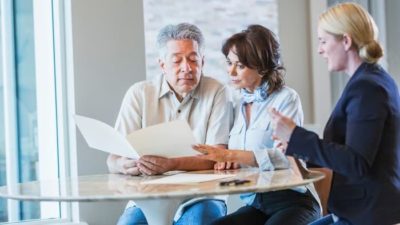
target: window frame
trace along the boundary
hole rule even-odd
[[[69,118],[74,109],[73,78],[67,75],[73,73],[71,14],[71,1],[62,1],[42,0],[33,2],[34,35],[35,53],[35,67],[38,132],[38,152],[39,156],[38,167],[39,179],[59,179],[63,182],[69,177],[77,177],[77,172],[76,159],[75,129],[68,129],[75,126]],[[14,33],[14,17],[13,0],[1,0],[0,5],[1,37],[1,58],[4,88],[5,151],[6,161],[6,185],[11,185],[19,182],[18,153],[15,149],[19,149],[18,140],[17,101],[15,53]],[[59,219],[43,219],[24,221],[20,221],[20,202],[15,200],[7,200],[8,221],[18,221],[17,224],[27,224],[31,225],[42,224],[86,224],[79,221],[79,203],[56,203],[40,202],[40,218],[52,218],[56,217]],[[65,188],[61,189],[60,193],[66,192]],[[48,123],[49,119],[55,123]]]
[[[6,184],[17,183],[19,174],[18,161],[18,148],[17,123],[16,88],[15,54],[14,34],[13,3],[11,0],[5,0],[0,2],[1,39],[2,59],[2,63],[3,83],[4,87],[3,91],[4,101],[4,130],[5,140]],[[14,200],[7,200],[8,221],[18,220],[19,218],[20,211],[18,202]]]

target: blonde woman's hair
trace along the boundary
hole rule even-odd
[[[359,5],[355,3],[341,3],[330,8],[319,17],[319,27],[326,32],[333,34],[338,38],[342,38],[344,34],[348,34],[351,38],[353,43],[353,47],[357,50],[359,55],[363,61],[370,63],[376,63],[383,55],[383,51],[381,46],[378,42],[378,29],[375,22],[369,13]]]

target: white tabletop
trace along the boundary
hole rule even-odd
[[[162,177],[164,176],[153,176],[149,177],[141,176],[130,176],[115,174],[108,174],[81,176],[77,178],[70,178],[65,181],[57,180],[43,180],[5,186],[0,187],[0,197],[21,200],[56,201],[95,201],[132,199],[136,200],[184,197],[193,197],[198,196],[228,194],[248,192],[264,192],[285,189],[314,182],[323,178],[323,174],[318,172],[310,172],[304,179],[290,169],[286,170],[270,171],[261,171],[255,168],[244,169],[224,171],[212,171],[214,170],[192,172],[190,173],[211,174],[217,173],[230,174],[235,174],[235,177],[198,183],[166,184],[142,184],[142,182]],[[221,181],[234,179],[249,179],[250,183],[243,185],[225,187],[220,185]]]

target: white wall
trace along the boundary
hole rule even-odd
[[[287,85],[295,89],[300,95],[304,111],[305,121],[309,123],[309,122],[313,121],[313,112],[312,108],[313,101],[312,96],[313,92],[311,83],[312,79],[310,66],[311,64],[309,60],[310,56],[308,52],[310,48],[309,38],[308,11],[308,0],[298,0],[294,1],[288,0],[278,0],[279,35],[281,44],[283,61],[287,71],[285,78]]]
[[[330,113],[331,107],[331,100],[329,74],[327,72],[326,64],[317,53],[317,40],[316,27],[318,16],[326,7],[326,1],[300,0],[293,1],[289,0],[278,0],[279,20],[279,34],[282,50],[283,61],[287,71],[286,77],[285,77],[287,85],[295,89],[300,95],[303,107],[305,123],[315,123],[324,125]]]
[[[113,126],[124,94],[130,85],[145,78],[144,43],[144,31],[142,5],[142,1],[130,0],[71,0],[74,70],[75,106],[76,113],[98,119]],[[94,203],[80,203],[80,216],[82,220],[95,225],[106,225],[115,224],[118,217],[122,212],[125,202],[98,202]],[[77,131],[77,149],[78,175],[107,173],[106,162],[107,154],[88,148],[81,135]]]

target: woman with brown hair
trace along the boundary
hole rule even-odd
[[[228,38],[221,49],[227,60],[227,68],[233,87],[240,90],[241,96],[240,101],[236,104],[234,125],[230,133],[229,150],[217,148],[205,145],[197,145],[193,148],[205,154],[198,157],[205,159],[216,161],[215,169],[229,169],[238,165],[245,167],[257,167],[263,170],[287,169],[290,164],[287,158],[283,153],[278,143],[272,140],[272,130],[270,117],[267,110],[271,107],[276,107],[287,116],[295,120],[297,124],[302,125],[303,115],[300,99],[294,90],[284,85],[283,74],[284,69],[280,60],[280,47],[273,33],[268,29],[260,25],[251,25],[247,29]],[[321,211],[313,185],[298,187],[293,189],[263,193],[249,193],[240,195],[246,205],[234,213],[216,220],[213,224],[227,224],[231,225],[240,224],[262,224],[277,225],[306,224],[320,217]]]

